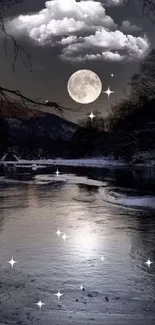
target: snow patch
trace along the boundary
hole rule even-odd
[[[36,182],[46,182],[44,181],[51,182],[55,181],[59,182],[63,182],[71,184],[83,184],[95,186],[100,187],[100,186],[104,186],[106,185],[105,182],[95,180],[91,179],[89,179],[86,177],[77,176],[73,174],[69,174],[61,175],[58,176],[49,174],[50,175],[36,175],[35,178]]]
[[[110,191],[106,196],[106,200],[111,203],[122,206],[138,208],[149,208],[154,209],[155,207],[155,196],[128,196],[121,194],[123,195]]]

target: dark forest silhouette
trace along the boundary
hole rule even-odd
[[[111,107],[111,114],[104,120],[99,115],[92,121],[88,118],[87,118],[80,122],[81,128],[77,130],[73,137],[73,148],[79,148],[76,150],[72,149],[76,156],[78,150],[79,155],[88,154],[88,156],[111,155],[117,158],[122,158],[131,162],[133,156],[140,152],[149,151],[155,151],[155,63],[155,50],[153,49],[143,61],[140,66],[139,71],[132,76],[130,83],[131,91],[128,97],[123,100],[121,100],[116,104]]]

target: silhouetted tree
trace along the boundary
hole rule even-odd
[[[89,116],[88,116],[85,118],[79,120],[78,122],[79,126],[80,126],[87,129],[89,128],[92,129],[96,129],[96,131],[100,131],[104,130],[104,119],[101,115],[101,112],[95,111],[94,114],[95,115],[94,119],[91,120]]]
[[[79,120],[78,124],[80,126],[74,134],[72,138],[72,142],[71,146],[72,146],[71,150],[72,156],[76,157],[76,158],[85,156],[90,157],[93,155],[97,147],[100,147],[100,143],[103,142],[99,140],[103,137],[105,133],[104,130],[104,117],[103,119],[100,112],[94,112],[95,117],[92,121],[89,116],[83,119]]]
[[[152,21],[153,23],[155,20],[155,1],[153,0],[134,0],[136,1],[132,0],[123,0],[121,1],[125,4],[127,4],[135,2],[139,3],[140,7],[140,9],[143,15],[148,16]]]
[[[148,16],[154,23],[155,19],[155,1],[153,0],[139,0],[140,3],[142,7],[142,12],[143,14]],[[133,0],[128,0],[131,1]]]
[[[155,50],[153,49],[143,61],[140,66],[140,68],[138,72],[134,74],[131,80],[131,90],[132,98],[138,98],[138,100],[142,100],[145,102],[150,99],[155,98]]]
[[[109,131],[117,130],[118,131],[125,128],[128,124],[129,129],[129,123],[128,119],[131,115],[135,117],[136,111],[140,119],[140,111],[142,107],[144,112],[145,108],[147,111],[147,103],[151,100],[155,98],[155,63],[154,65],[155,59],[155,51],[153,48],[150,52],[140,65],[139,71],[132,76],[130,83],[131,88],[131,92],[127,98],[118,102],[111,106],[111,111],[107,123],[107,127]],[[133,122],[130,118],[131,130]]]

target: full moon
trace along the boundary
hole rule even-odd
[[[101,94],[102,88],[102,84],[100,79],[97,74],[90,70],[83,69],[78,71],[71,75],[69,79],[67,87],[70,97],[75,101],[82,104],[86,104],[94,102],[99,96]]]

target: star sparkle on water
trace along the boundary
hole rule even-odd
[[[112,94],[115,92],[113,91],[108,87],[109,88],[105,91],[104,92],[106,95],[107,93],[108,99],[111,95]]]
[[[63,233],[58,229],[56,233],[58,236],[58,237]]]
[[[80,287],[81,290],[84,290],[84,288],[82,284]]]
[[[63,296],[63,294],[61,294],[61,292],[58,290],[57,294],[54,294],[57,296],[58,300],[62,297],[60,296]]]
[[[13,269],[14,264],[18,263],[13,259],[13,256],[12,259],[9,261],[8,262],[12,267]]]
[[[106,259],[102,256],[101,259],[102,262]]]
[[[55,173],[57,176],[58,177],[60,173],[58,169],[57,170]]]
[[[40,300],[39,299],[38,303],[35,304],[38,305],[39,308],[41,309],[43,305],[45,305],[45,303],[44,303]]]
[[[62,237],[64,241],[69,237],[67,236],[66,236],[65,232]]]

